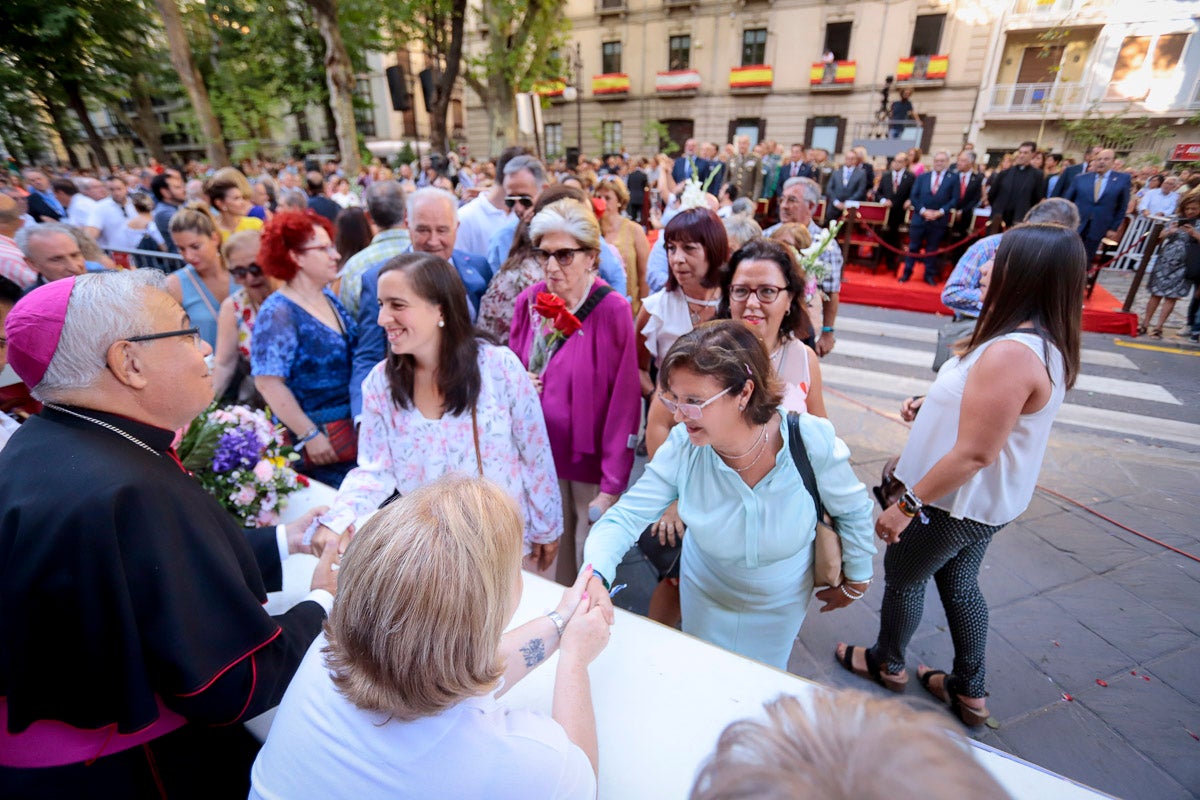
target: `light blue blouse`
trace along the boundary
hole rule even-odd
[[[678,511],[693,545],[716,567],[727,566],[737,573],[768,566],[811,550],[815,539],[815,505],[805,489],[790,453],[785,409],[779,409],[783,442],[774,467],[753,489],[708,446],[698,447],[689,443],[685,425],[676,425],[637,483],[597,522],[588,535],[584,559],[606,578],[613,579],[617,564],[647,526],[658,520],[672,501],[678,499]],[[871,578],[874,547],[872,514],[873,501],[849,465],[849,449],[836,435],[830,421],[805,413],[800,418],[800,428],[825,507],[837,521],[843,547],[843,569],[848,580],[861,581]]]

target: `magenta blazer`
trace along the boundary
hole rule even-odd
[[[582,330],[565,341],[552,356],[544,372],[541,400],[558,479],[598,484],[602,492],[618,495],[626,490],[634,458],[635,438],[640,423],[641,399],[634,327],[629,303],[615,291],[604,297],[584,320]],[[547,291],[544,281],[525,289],[516,299],[509,345],[527,368],[534,332],[529,313],[537,293]],[[597,278],[592,291],[606,284]]]

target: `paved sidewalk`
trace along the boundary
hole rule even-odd
[[[1120,798],[1158,800],[1200,797],[1200,684],[1200,563],[1126,532],[1066,502],[1039,491],[1025,515],[998,533],[983,563],[980,582],[991,609],[988,663],[989,706],[1001,727],[976,734],[979,740]],[[1039,483],[1174,547],[1200,556],[1200,455],[1058,428],[1054,431]],[[864,602],[828,615],[811,608],[788,667],[792,672],[828,684],[891,694],[842,670],[832,656],[837,641],[872,643],[877,632],[881,585],[875,584]],[[856,472],[869,485],[876,483],[884,460],[902,448],[908,430],[827,390],[826,401],[832,421],[851,449]],[[905,697],[916,703],[929,701],[914,676],[918,662],[948,669],[953,652],[940,602],[931,581],[923,621],[908,652],[911,680]],[[618,576],[631,584],[618,604],[644,613],[652,580],[647,567],[632,550]],[[882,584],[882,550],[876,559],[876,575]],[[880,401],[873,406],[892,413],[892,401]]]

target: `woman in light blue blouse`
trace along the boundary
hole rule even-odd
[[[678,422],[639,480],[595,526],[589,535],[584,559],[596,572],[588,591],[603,604],[610,602],[603,586],[637,536],[675,500],[688,533],[683,538],[680,586],[683,630],[729,650],[785,669],[814,588],[813,574],[816,509],[790,453],[781,389],[772,373],[768,355],[756,334],[740,321],[726,320],[706,324],[679,338],[659,368],[660,397]],[[836,519],[842,541],[844,583],[816,593],[824,611],[842,607],[861,597],[871,579],[874,553],[871,498],[848,464],[849,452],[828,421],[805,413],[799,417],[799,430],[814,470],[824,507]]]

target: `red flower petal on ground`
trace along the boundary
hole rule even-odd
[[[1108,686],[1107,682],[1101,679],[1097,679],[1096,682],[1099,685],[1103,687],[1107,687]]]
[[[1143,680],[1148,681],[1152,680],[1151,679],[1150,677],[1146,675],[1142,675]]]
[[[1200,741],[1200,736],[1190,730],[1185,729],[1189,736],[1198,741]]]
[[[1138,674],[1136,670],[1131,670],[1130,673],[1131,675],[1136,676]]]
[[[1073,696],[1068,693],[1064,692],[1063,691],[1062,696],[1063,700],[1070,702],[1074,700]]]
[[[1061,647],[1061,646],[1060,642],[1056,640],[1052,640],[1053,645],[1056,647]]]

